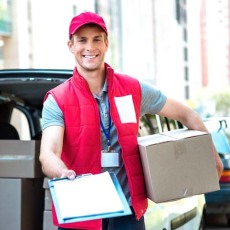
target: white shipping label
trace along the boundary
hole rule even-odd
[[[121,122],[124,123],[137,123],[136,118],[136,116],[133,102],[132,95],[126,95],[128,96],[119,97],[115,97],[115,101],[116,105],[120,118]]]

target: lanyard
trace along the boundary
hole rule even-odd
[[[108,151],[112,150],[111,149],[110,137],[111,123],[111,118],[109,113],[109,126],[107,130],[106,130],[102,121],[101,116],[100,117],[100,124],[102,128],[102,130],[106,138],[107,142]]]

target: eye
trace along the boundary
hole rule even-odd
[[[82,43],[84,43],[86,40],[83,38],[79,38],[78,37],[77,42]]]
[[[102,38],[101,37],[97,37],[93,40],[97,42],[103,41],[102,40]]]

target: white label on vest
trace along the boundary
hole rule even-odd
[[[101,163],[102,167],[119,167],[119,153],[117,152],[102,152],[101,159]]]
[[[115,101],[116,105],[119,115],[120,119],[122,123],[137,123],[136,119],[136,115],[133,102],[132,95],[126,95],[128,96],[119,97],[115,97]]]

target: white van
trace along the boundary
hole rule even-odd
[[[4,139],[17,139],[15,143],[20,143],[26,141],[39,142],[41,137],[41,112],[43,99],[45,94],[49,89],[54,87],[63,82],[72,75],[72,70],[0,70],[0,119],[2,123],[8,123],[16,129],[16,137],[12,137],[13,133],[0,130],[4,135]],[[19,174],[12,175],[12,168],[4,166],[13,162],[25,161],[32,158],[26,158],[18,153],[18,148],[15,146],[13,154],[10,159],[4,152],[0,152],[2,155],[0,161],[7,170],[0,170],[0,182],[1,192],[0,196],[1,210],[0,222],[2,229],[15,230],[33,229],[36,230],[56,230],[56,227],[52,225],[51,208],[51,198],[46,184],[42,177],[30,178],[21,178]],[[147,230],[174,230],[172,229],[195,230],[202,229],[202,219],[205,202],[203,194],[171,202],[157,204],[149,200],[149,206],[145,215],[146,227]],[[140,135],[147,135],[180,128],[180,124],[158,116],[146,116],[141,120]],[[13,221],[9,225],[9,215]],[[14,167],[16,173],[20,168]],[[10,174],[13,178],[8,178]],[[38,155],[35,159],[38,160]],[[15,186],[12,190],[13,185]]]

